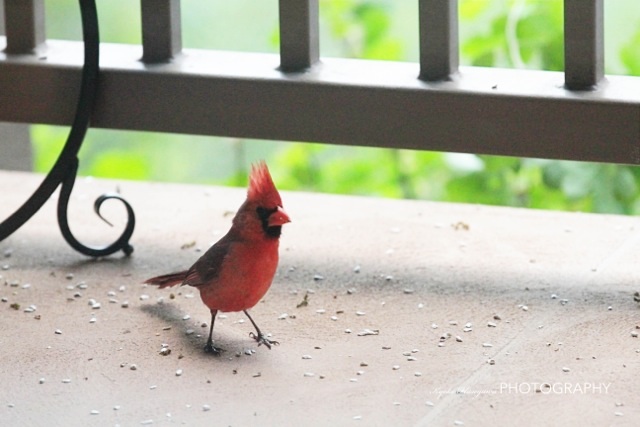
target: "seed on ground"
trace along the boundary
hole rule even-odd
[[[494,346],[490,343],[483,343],[482,346],[486,348],[490,348]]]
[[[564,372],[570,372],[570,368],[566,367],[563,367],[562,370]]]
[[[487,323],[487,326],[490,327],[497,327],[497,324],[495,322],[491,322],[491,321]]]
[[[302,358],[303,360],[307,360],[312,359],[312,356],[310,355],[303,355]]]
[[[131,364],[129,368],[131,369],[129,370],[135,370],[133,371],[137,370],[137,365],[135,364]]]
[[[177,371],[176,369],[175,375],[177,376],[181,376],[183,374],[183,370],[182,369],[178,369]]]
[[[69,383],[71,383],[71,379],[64,379],[63,378],[62,383],[68,384]]]
[[[206,412],[211,410],[211,406],[207,404],[205,404],[204,406],[203,404],[202,410]]]
[[[311,377],[315,376],[315,374],[311,372],[306,372],[302,375],[305,377]]]
[[[362,316],[366,315],[366,313],[362,311],[356,311],[356,315],[358,316]]]
[[[54,333],[59,335],[63,333],[62,332],[60,329],[56,329],[54,332]]]

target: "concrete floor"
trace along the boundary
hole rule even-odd
[[[256,346],[248,335],[252,328],[241,313],[224,313],[216,322],[215,339],[227,351],[218,359],[203,352],[210,315],[193,288],[160,290],[140,284],[146,277],[187,267],[227,229],[233,212],[245,198],[243,189],[79,179],[73,194],[71,225],[81,241],[105,244],[115,233],[91,213],[94,198],[117,187],[136,209],[135,254],[92,260],[77,254],[64,243],[55,223],[55,200],[50,201],[27,225],[0,244],[0,382],[0,421],[7,426],[83,426],[87,425],[334,426],[474,426],[525,425],[636,426],[640,419],[640,310],[632,295],[639,289],[640,229],[636,218],[283,192],[284,205],[294,221],[283,230],[280,268],[271,290],[251,313],[258,324],[281,344],[271,350]],[[42,179],[36,175],[1,172],[0,218],[4,219],[27,198]],[[115,222],[125,216],[117,202],[106,202],[104,215]],[[159,353],[164,344],[172,351],[164,357]]]

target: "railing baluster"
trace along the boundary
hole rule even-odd
[[[5,28],[7,39],[6,53],[11,54],[28,54],[33,53],[40,47],[44,45],[45,39],[45,27],[44,0],[4,0]]]
[[[302,71],[309,68],[319,61],[319,15],[318,0],[279,0],[280,46],[281,70],[289,72]]]
[[[565,86],[572,90],[588,90],[594,88],[604,76],[604,17],[603,0],[564,0],[565,79]]]
[[[143,57],[142,60],[146,63],[155,63],[168,62],[182,51],[181,17],[180,8],[180,0],[141,0],[142,30]]]
[[[458,0],[419,0],[419,6],[420,80],[433,81],[449,80],[453,74],[457,73],[459,64],[458,8]]]

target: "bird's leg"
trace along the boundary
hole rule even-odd
[[[217,313],[218,310],[211,310],[211,314],[212,316],[209,336],[206,344],[204,348],[205,352],[215,354],[213,355],[219,356],[223,350],[223,349],[214,346],[213,343],[212,336],[214,325],[215,320]]]
[[[245,309],[244,312],[254,326],[256,330],[256,335],[252,332],[250,333],[250,337],[256,340],[259,346],[263,344],[270,349],[272,345],[279,345],[279,342],[274,340],[273,341],[266,338],[257,325]]]

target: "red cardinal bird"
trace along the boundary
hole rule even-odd
[[[150,278],[144,282],[164,288],[179,285],[189,285],[199,289],[202,300],[210,310],[212,316],[209,337],[204,350],[218,355],[222,350],[213,345],[212,335],[215,319],[218,311],[228,312],[243,311],[256,329],[256,334],[249,334],[260,344],[269,347],[279,344],[266,338],[249,314],[247,310],[257,304],[270,287],[278,264],[278,248],[282,225],[291,221],[288,215],[283,209],[281,198],[273,182],[266,164],[262,162],[252,166],[247,197],[233,219],[231,229],[187,270]]]

